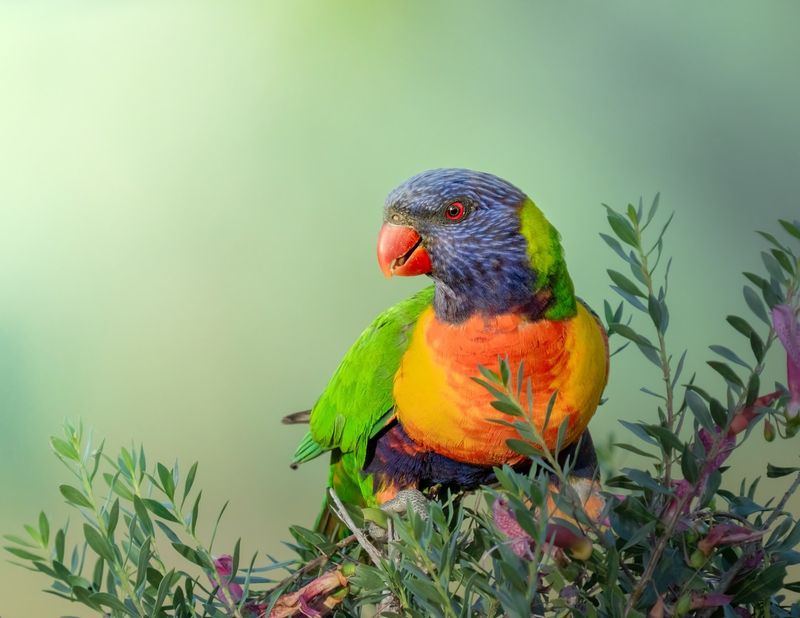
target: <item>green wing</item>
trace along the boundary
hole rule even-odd
[[[323,393],[311,411],[310,430],[299,446],[294,456],[294,463],[301,463],[312,459],[329,450],[338,449],[344,453],[353,453],[358,466],[363,465],[368,441],[385,423],[393,408],[393,381],[403,355],[409,344],[411,333],[420,315],[433,301],[433,285],[381,313],[359,337],[343,359]]]

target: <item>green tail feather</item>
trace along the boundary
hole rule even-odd
[[[325,535],[334,542],[338,542],[344,538],[349,534],[349,530],[345,525],[333,511],[330,498],[326,496],[321,510],[314,525],[314,530]]]
[[[309,432],[304,437],[294,453],[292,464],[295,465],[309,461],[319,456],[326,450],[315,441]]]

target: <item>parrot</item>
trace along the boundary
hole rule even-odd
[[[340,363],[312,409],[286,417],[285,423],[308,422],[309,428],[293,455],[293,467],[330,452],[329,485],[344,504],[360,507],[382,507],[406,490],[472,490],[495,481],[494,466],[530,466],[530,459],[512,449],[506,441],[519,437],[515,428],[494,421],[515,419],[490,406],[494,396],[472,378],[480,377],[480,367],[494,366],[504,357],[512,368],[522,366],[525,381],[531,381],[532,402],[524,391],[519,399],[524,409],[529,409],[548,449],[555,449],[560,425],[565,424],[562,446],[578,450],[574,474],[590,477],[598,465],[587,426],[597,408],[608,379],[609,361],[607,334],[598,316],[575,295],[558,232],[528,195],[509,182],[492,174],[464,169],[441,168],[418,173],[390,192],[385,202],[377,246],[378,263],[385,276],[427,276],[433,283],[384,311],[362,332]],[[314,528],[331,536],[342,530],[328,497]],[[544,422],[551,396],[557,392],[546,427]]]

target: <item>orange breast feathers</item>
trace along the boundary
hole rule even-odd
[[[513,373],[523,360],[525,379],[531,378],[533,393],[533,419],[549,447],[554,449],[559,425],[568,418],[565,446],[578,438],[595,412],[607,380],[609,361],[606,334],[597,319],[579,302],[577,315],[564,320],[530,322],[516,315],[507,314],[494,318],[474,317],[459,325],[448,325],[437,320],[432,309],[426,310],[419,319],[395,379],[394,392],[398,419],[409,436],[418,443],[441,454],[460,461],[484,465],[515,463],[523,459],[506,445],[506,439],[519,437],[514,429],[494,423],[490,419],[516,420],[490,407],[493,396],[470,378],[479,376],[478,365],[496,369],[499,357],[507,357]],[[558,393],[547,429],[543,427],[547,405],[552,394],[556,389]],[[527,409],[528,403],[523,389],[522,405]]]

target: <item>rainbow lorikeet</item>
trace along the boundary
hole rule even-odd
[[[310,429],[294,454],[295,465],[331,451],[330,484],[344,503],[373,507],[391,500],[399,490],[444,487],[469,490],[493,480],[492,466],[522,464],[525,458],[507,446],[507,439],[517,437],[514,429],[490,421],[504,415],[489,405],[494,397],[474,380],[480,366],[496,366],[499,357],[506,357],[513,368],[523,362],[525,377],[532,382],[534,419],[541,427],[552,392],[559,391],[544,436],[549,448],[554,448],[559,426],[567,419],[565,446],[579,440],[598,405],[607,380],[609,363],[606,333],[598,319],[575,295],[557,232],[530,198],[513,185],[491,174],[461,169],[435,169],[414,176],[388,194],[378,244],[378,261],[385,275],[428,275],[434,283],[379,315],[353,344],[309,415]],[[324,511],[317,528],[331,532],[334,518]]]

